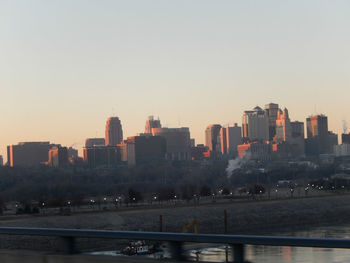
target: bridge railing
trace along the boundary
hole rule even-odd
[[[204,234],[175,233],[155,232],[116,231],[108,230],[85,230],[45,228],[24,228],[0,227],[0,235],[18,235],[62,237],[66,241],[68,253],[72,254],[77,253],[75,246],[75,238],[96,238],[113,239],[136,240],[161,241],[169,242],[173,258],[180,261],[187,260],[183,253],[183,244],[187,242],[196,243],[226,244],[233,248],[233,262],[238,263],[244,262],[244,250],[246,245],[282,246],[308,247],[329,248],[341,248],[350,249],[350,239],[318,238],[304,238],[292,237],[270,236],[230,235]]]

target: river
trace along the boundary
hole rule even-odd
[[[246,246],[246,260],[247,260],[253,263],[299,263],[346,263],[350,262],[350,249],[329,249],[311,248],[289,247],[254,246]],[[350,225],[346,226],[326,226],[314,228],[307,231],[298,231],[290,233],[275,233],[274,235],[301,237],[333,238],[350,238]],[[195,261],[198,255],[200,261],[215,262],[226,262],[225,246],[215,247],[204,248],[197,251],[191,250],[190,255],[191,259]],[[232,255],[229,250],[228,260],[232,263]]]
[[[312,248],[290,247],[258,246],[248,245],[245,252],[246,260],[253,263],[350,263],[350,249],[332,249]],[[202,243],[201,248],[191,249],[194,245],[190,245],[186,246],[187,254],[190,260],[206,262],[226,262],[227,257],[228,262],[232,262],[232,255],[230,249],[228,249],[228,256],[226,257],[226,246],[204,245]],[[273,236],[312,237],[319,238],[350,238],[350,225],[343,225],[341,226],[327,226],[317,227],[307,230],[269,234]],[[118,256],[123,256],[115,251],[96,252],[91,254],[100,254]],[[162,255],[166,258],[171,255],[167,252]],[[147,256],[154,258],[154,255]]]

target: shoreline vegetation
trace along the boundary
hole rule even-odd
[[[304,230],[323,225],[341,225],[349,222],[350,214],[350,195],[331,195],[327,196],[276,200],[261,200],[245,202],[236,202],[157,208],[142,208],[126,209],[118,211],[105,211],[75,214],[68,216],[38,216],[0,217],[0,227],[29,227],[52,228],[93,229],[123,230],[128,231],[160,231],[159,216],[162,215],[163,221],[162,229],[166,232],[181,232],[184,225],[195,219],[197,220],[199,233],[209,233],[224,234],[224,213],[226,209],[228,221],[227,234],[272,235],[276,233],[286,235],[298,230]],[[48,237],[0,236],[0,248],[28,249],[60,250],[63,246],[62,240]],[[115,249],[126,243],[122,241],[112,240],[78,239],[78,248],[83,251]],[[188,229],[189,233],[193,229]]]

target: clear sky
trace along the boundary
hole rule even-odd
[[[114,114],[121,119],[125,136],[131,136],[144,130],[145,121],[149,115],[159,116],[163,124],[169,127],[188,126],[198,143],[203,143],[205,126],[214,123],[224,124],[241,123],[242,112],[255,106],[274,102],[288,108],[292,120],[304,121],[307,116],[314,113],[323,113],[328,116],[330,129],[340,133],[342,129],[342,120],[347,120],[350,127],[350,1],[330,0],[255,1],[157,0],[122,1],[54,0],[0,0],[0,154],[5,155],[6,145],[24,141],[47,140],[69,146],[81,147],[85,138],[98,136],[103,138],[106,118]]]

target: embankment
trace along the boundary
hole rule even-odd
[[[215,204],[201,206],[162,208],[164,209],[141,209],[83,214],[67,216],[39,216],[28,218],[17,218],[9,220],[0,220],[0,226],[19,227],[69,228],[80,229],[100,229],[146,231],[159,231],[159,215],[163,215],[163,230],[169,232],[181,232],[183,226],[193,219],[197,218],[199,233],[224,233],[224,209],[228,215],[228,233],[235,234],[260,234],[270,235],[275,232],[290,231],[297,229],[302,229],[323,224],[345,224],[350,222],[350,195],[343,196],[333,196],[314,198],[245,202],[237,203]],[[62,241],[58,239],[42,237],[0,236],[0,247],[5,248],[58,249],[62,247]],[[79,247],[83,250],[115,248],[121,242],[117,241],[93,240],[79,240]]]

